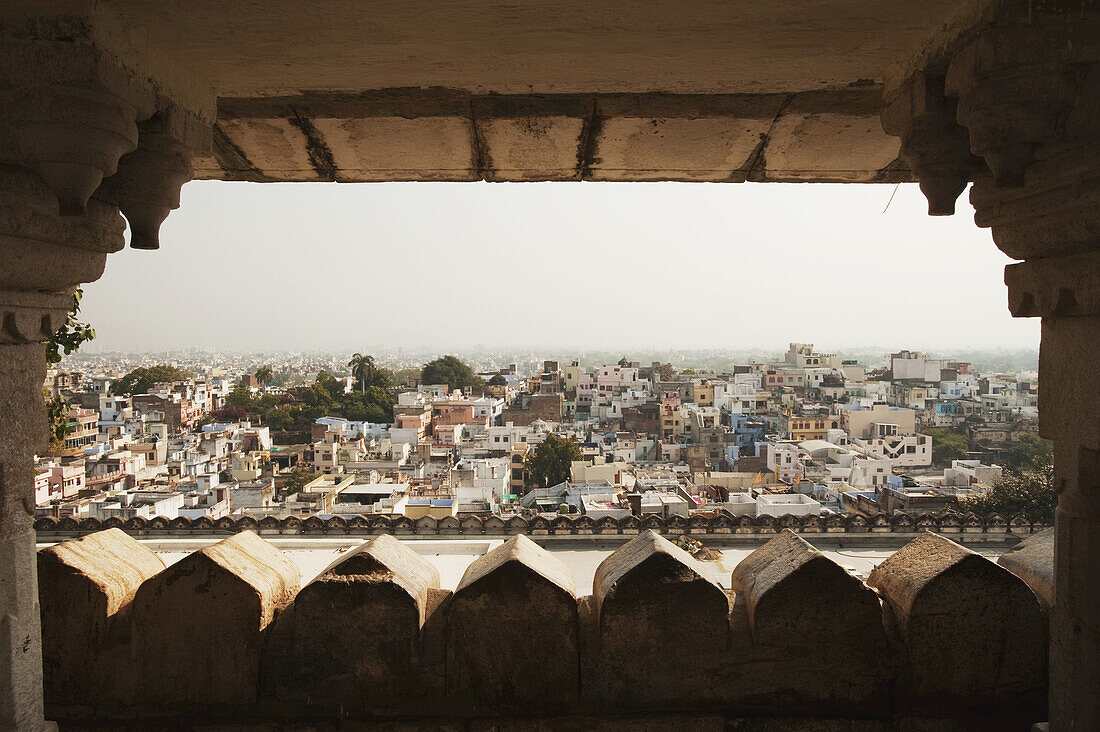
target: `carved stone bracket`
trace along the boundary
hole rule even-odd
[[[0,40],[0,160],[32,170],[49,186],[56,198],[56,207],[63,216],[83,215],[89,199],[105,177],[115,172],[119,159],[138,145],[137,121],[154,114],[156,96],[147,83],[100,50],[85,43],[12,36]]]
[[[96,194],[96,198],[116,204],[129,221],[131,232],[131,247],[139,249],[159,249],[159,228],[170,212],[179,206],[181,188],[193,175],[189,151],[178,133],[178,125],[171,124],[173,115],[185,115],[181,110],[170,108],[139,125],[139,139],[137,149],[120,159],[117,173],[106,179]]]
[[[101,89],[86,89],[58,86],[23,89],[10,101],[11,113],[18,117],[18,141],[22,155],[21,162],[39,175],[56,195],[60,214],[70,216],[85,213],[88,200],[105,177],[115,173],[119,158],[137,146],[136,112],[129,104]]]
[[[115,206],[99,201],[92,201],[85,215],[80,217],[61,217],[45,183],[28,171],[10,169],[0,171],[0,262],[0,344],[18,344],[45,341],[61,326],[71,305],[73,289],[81,283],[95,280],[102,273],[107,254],[123,247],[124,225]]]
[[[945,77],[947,94],[958,97],[958,121],[969,130],[972,151],[986,160],[998,187],[1023,187],[1028,166],[1039,157],[1039,147],[1095,137],[1095,66],[1100,60],[1100,26],[1096,12],[1034,13],[1029,11],[1016,18],[1005,18],[995,22],[956,52]]]
[[[973,176],[984,168],[983,161],[971,154],[969,135],[956,121],[956,101],[944,95],[944,76],[930,73],[922,73],[905,81],[882,112],[883,131],[901,138],[901,155],[918,179],[921,189],[929,202],[929,215],[954,215],[955,202]]]

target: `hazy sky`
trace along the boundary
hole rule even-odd
[[[995,248],[988,230],[977,229],[965,193],[953,218],[930,218],[916,185],[901,185],[885,213],[894,185],[527,183],[266,184],[193,182],[183,188],[182,205],[163,225],[159,252],[127,250],[110,256],[102,279],[85,287],[83,315],[96,328],[98,349],[153,350],[190,347],[243,350],[330,348],[355,351],[373,346],[460,348],[479,343],[492,347],[661,348],[782,347],[789,341],[808,341],[829,349],[876,345],[894,348],[1037,347],[1038,319],[1015,320],[1008,315],[1002,269],[1010,260]]]

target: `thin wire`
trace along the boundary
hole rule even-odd
[[[897,191],[900,186],[900,182],[895,185],[895,186],[887,203],[882,213],[885,214],[892,202]]]

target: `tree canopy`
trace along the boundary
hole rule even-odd
[[[1053,524],[1057,498],[1053,478],[1053,462],[1046,461],[1033,468],[1006,473],[1002,480],[983,495],[969,500],[964,504],[967,509],[979,515],[999,514],[1003,519],[1020,514],[1033,523]]]
[[[969,440],[966,435],[953,429],[938,427],[928,427],[922,431],[932,438],[933,463],[938,466],[949,466],[952,460],[964,459],[970,448]]]
[[[307,484],[319,476],[321,473],[315,472],[312,468],[302,465],[298,465],[291,469],[283,482],[283,489],[288,493],[295,493],[299,491]]]
[[[579,445],[575,439],[560,437],[554,434],[549,434],[544,442],[538,446],[534,453],[527,456],[525,463],[525,484],[529,487],[544,487],[556,485],[569,479],[571,463],[583,459]]]
[[[254,375],[261,386],[265,387],[271,384],[274,377],[273,371],[270,365],[265,364],[257,369]]]
[[[112,393],[119,396],[145,393],[157,383],[166,382],[172,382],[189,378],[193,375],[170,364],[160,364],[150,367],[139,367],[133,370],[112,384],[111,389]]]
[[[344,417],[350,420],[387,423],[393,420],[394,400],[388,389],[376,386],[368,386],[365,390],[345,393],[343,383],[326,371],[322,369],[297,403],[290,395],[276,394],[254,394],[245,387],[237,387],[226,398],[225,408],[235,415],[243,412],[259,415],[262,423],[274,430],[307,431],[310,424],[319,418],[327,416]]]
[[[370,387],[377,387],[383,389],[389,389],[392,385],[392,377],[390,371],[378,367],[373,356],[355,353],[347,364],[356,381],[355,389],[365,394]]]
[[[1044,439],[1034,432],[1022,432],[1015,443],[1006,451],[1004,457],[1008,468],[1018,471],[1041,468],[1053,460],[1053,442]]]
[[[482,388],[485,382],[469,365],[452,355],[445,355],[426,364],[423,368],[421,376],[421,382],[426,385],[437,384],[446,384],[452,389],[475,389]]]

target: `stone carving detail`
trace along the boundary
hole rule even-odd
[[[1040,146],[1086,134],[1091,137],[1097,130],[1078,126],[1072,112],[1082,98],[1082,82],[1092,75],[1088,66],[1098,61],[1097,26],[1092,13],[1042,14],[1036,13],[1017,18],[1004,18],[987,28],[957,52],[949,65],[945,80],[947,93],[958,98],[958,121],[969,130],[972,151],[986,160],[997,187],[1023,187],[1027,169]]]
[[[1005,281],[1009,291],[1009,309],[1014,317],[1063,317],[1087,315],[1100,315],[1100,252],[1088,252],[1059,257],[1041,258],[1007,266],[1005,270]]]
[[[102,272],[107,254],[122,248],[124,225],[115,207],[103,202],[92,202],[84,216],[77,218],[59,217],[52,195],[43,183],[29,172],[10,169],[0,172],[0,260],[5,264],[0,270],[0,345],[46,341],[64,321],[72,302],[72,290],[80,283],[97,279]]]
[[[973,176],[984,168],[982,160],[971,154],[968,132],[956,122],[956,100],[947,97],[944,92],[944,79],[942,75],[923,73],[905,81],[898,90],[894,99],[882,110],[883,131],[901,138],[901,155],[918,179],[920,187],[928,201],[929,215],[954,215],[956,200]]]
[[[105,177],[114,174],[121,156],[135,149],[138,139],[135,109],[126,101],[101,88],[85,88],[51,85],[22,89],[9,103],[11,107],[8,112],[18,119],[17,138],[23,164],[41,177],[57,197],[58,210],[64,217],[84,214],[89,199]]]
[[[182,142],[167,133],[163,115],[159,113],[141,125],[137,148],[119,161],[117,173],[104,180],[96,196],[117,205],[130,223],[132,248],[153,250],[159,249],[159,228],[171,211],[179,207],[180,189],[193,176],[189,152]]]
[[[519,533],[529,535],[591,533],[606,533],[634,535],[647,530],[662,534],[668,525],[665,519],[651,514],[644,521],[632,515],[611,523],[603,519],[587,527],[577,527],[569,517],[557,516],[548,521],[540,517],[521,530],[517,525],[497,520],[486,529],[482,519],[472,515],[460,520],[452,517],[419,521],[396,524],[387,515],[355,516],[349,521],[340,516],[323,519],[312,517],[304,521],[294,516],[283,520],[269,515],[258,520],[250,516],[226,517],[214,522],[204,516],[195,520],[179,517],[167,522],[163,530],[183,532],[236,531],[259,530],[264,533],[319,535],[330,533],[348,533],[378,535],[395,533],[425,535],[446,534],[478,535],[483,534],[502,536]],[[786,517],[778,522],[772,517],[734,517],[724,513],[705,522],[705,530],[692,533],[727,535],[736,533],[774,536],[777,530],[786,528],[801,534],[881,532],[908,533],[941,527],[943,523],[931,514],[921,514],[916,519],[908,514],[880,515],[869,521],[860,517],[831,516],[826,523],[821,516],[809,515],[793,521]],[[86,534],[98,530],[98,524],[88,519],[74,519],[67,530]],[[1008,527],[1003,518],[997,516],[983,521],[986,533],[1005,532]],[[45,535],[58,529],[57,522],[42,521],[37,529]],[[154,527],[150,521],[145,523],[132,522],[125,528],[138,532]]]
[[[72,293],[49,293],[0,291],[0,344],[18,344],[45,341],[63,324],[72,301]]]

